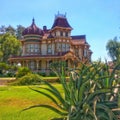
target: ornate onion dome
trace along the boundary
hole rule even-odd
[[[52,28],[56,27],[60,27],[71,28],[72,30],[72,28],[69,24],[67,20],[66,15],[61,14],[57,13],[59,14],[55,16],[55,18]]]
[[[33,34],[38,35],[43,35],[43,31],[38,27],[36,26],[34,18],[33,18],[31,26],[27,27],[23,32],[22,34],[25,35]]]

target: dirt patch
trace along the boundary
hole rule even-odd
[[[15,78],[0,78],[0,86],[6,85],[11,82],[15,81]]]

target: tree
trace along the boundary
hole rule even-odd
[[[2,73],[4,72],[8,69],[8,65],[5,63],[0,63],[0,74],[4,74]]]
[[[8,33],[12,35],[15,35],[16,29],[15,31],[15,27],[14,29],[10,24],[7,28],[6,26],[6,33]]]
[[[22,37],[22,33],[25,28],[26,27],[24,27],[21,25],[17,25],[16,33],[17,39],[21,39]]]
[[[115,62],[120,62],[120,42],[118,42],[116,36],[113,40],[109,40],[106,46],[107,52],[108,50],[108,55],[110,56],[114,63]]]
[[[1,25],[0,29],[0,33],[4,34],[5,32],[6,34],[6,27],[3,25]]]
[[[11,35],[8,33],[1,35],[0,38],[0,54],[2,58],[1,57],[1,61],[7,62],[9,57],[15,55],[13,56],[18,55],[19,55],[21,50],[21,45],[20,41],[17,40],[15,36]]]

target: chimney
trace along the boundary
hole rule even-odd
[[[46,31],[47,30],[47,26],[43,26],[43,31]]]

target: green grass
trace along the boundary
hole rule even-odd
[[[23,109],[32,105],[44,103],[45,104],[52,104],[52,103],[49,99],[42,95],[29,89],[27,86],[7,86],[5,87],[0,87],[0,120],[49,120],[56,117],[59,117],[59,115],[47,109],[43,108],[36,108],[32,109],[22,112],[20,111]],[[56,87],[62,91],[61,86],[59,84],[55,84]]]

